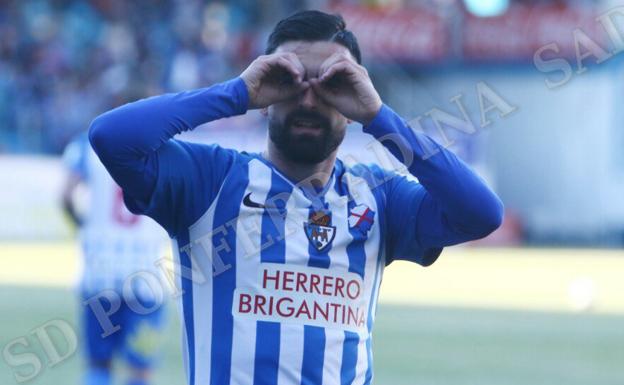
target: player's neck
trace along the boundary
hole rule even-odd
[[[337,150],[332,153],[322,162],[314,164],[309,164],[295,163],[288,159],[273,145],[270,142],[267,149],[263,154],[280,172],[293,181],[297,183],[310,183],[317,189],[322,189],[328,182],[331,177],[337,154]]]

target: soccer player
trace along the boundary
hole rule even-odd
[[[155,97],[125,105],[95,118],[90,130],[90,143],[121,188],[130,211],[151,216],[169,232],[180,261],[185,358],[188,381],[190,385],[223,384],[249,385],[370,384],[373,369],[371,339],[378,293],[384,267],[398,258],[429,266],[439,255],[443,247],[487,236],[502,223],[502,203],[467,165],[424,134],[413,131],[400,116],[382,102],[361,62],[357,41],[340,16],[306,10],[280,21],[271,33],[265,55],[258,57],[239,77],[207,88]],[[264,153],[247,153],[212,145],[189,144],[172,137],[209,121],[241,114],[256,108],[268,117],[268,141]],[[350,121],[362,123],[365,132],[378,139],[408,167],[419,183],[374,165],[347,165],[336,156]]]
[[[68,144],[64,154],[64,162],[69,172],[63,194],[63,207],[78,227],[82,258],[82,270],[79,287],[84,345],[88,368],[83,383],[87,385],[111,385],[111,364],[115,353],[122,354],[130,368],[129,385],[147,385],[157,352],[158,334],[163,326],[163,307],[158,305],[153,291],[146,282],[131,278],[133,274],[143,272],[157,273],[155,262],[160,255],[167,234],[152,220],[144,216],[137,216],[130,213],[124,205],[121,190],[107,172],[89,145],[87,135],[83,134]],[[100,301],[101,292],[110,292],[106,297],[110,302],[101,305],[107,309],[107,320],[119,330],[105,331],[90,304],[93,299]],[[89,203],[81,216],[73,195],[80,185],[85,185],[90,195]],[[141,315],[144,309],[154,310]]]

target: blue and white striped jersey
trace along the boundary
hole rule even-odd
[[[502,214],[501,201],[467,165],[425,135],[411,130],[405,121],[386,105],[363,130],[382,142],[398,158],[404,161],[419,183],[375,166],[348,165],[336,160],[330,181],[322,191],[292,183],[260,155],[225,149],[217,145],[192,144],[172,139],[177,134],[213,120],[244,113],[248,107],[248,95],[243,79],[237,78],[208,88],[148,98],[107,112],[91,123],[90,141],[103,163],[124,191],[125,202],[131,211],[151,216],[166,229],[173,240],[179,271],[187,378],[189,385],[299,385],[370,384],[372,380],[372,347],[371,338],[379,289],[385,266],[395,259],[405,259],[429,266],[438,257],[442,247],[485,236],[499,226]]]
[[[386,253],[388,227],[400,226],[406,219],[403,210],[418,206],[424,191],[420,185],[376,168],[361,166],[349,168],[338,160],[331,179],[324,190],[315,194],[312,189],[295,185],[258,154],[240,153],[218,147],[171,141],[160,152],[158,182],[147,213],[166,225],[174,239],[174,249],[183,267],[195,271],[193,279],[182,279],[182,303],[189,384],[364,384],[370,382],[372,375],[371,336],[379,287],[388,257]],[[186,218],[172,211],[187,201],[210,200],[209,208],[190,226],[184,225]],[[423,251],[414,246],[412,250],[403,249],[402,253],[424,261]],[[180,152],[186,153],[195,165],[180,163]],[[202,177],[184,171],[199,169],[207,174]],[[181,179],[186,180],[183,191],[178,188]],[[387,215],[396,216],[395,220],[387,221]],[[172,168],[161,167],[171,162]]]

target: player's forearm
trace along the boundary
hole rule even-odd
[[[210,121],[245,113],[247,109],[248,97],[245,84],[240,77],[232,80],[201,89],[172,94],[167,94],[140,100],[117,108],[100,115],[92,122],[89,132],[89,137],[92,147],[115,180],[126,192],[138,197],[148,196],[156,178],[157,171],[156,152],[162,145],[177,134],[194,128]]]
[[[401,151],[411,153],[412,159],[411,164],[406,164],[411,174],[415,176],[428,192],[421,205],[419,216],[419,228],[429,227],[429,240],[422,240],[432,246],[444,246],[440,243],[452,244],[483,237],[495,230],[501,223],[503,212],[502,202],[476,173],[452,153],[424,134],[416,132],[410,128],[404,120],[388,107],[384,105],[375,119],[368,125],[364,127],[364,131],[379,139],[386,137],[382,142],[398,159],[405,160]],[[402,150],[395,144],[400,136]]]
[[[230,81],[214,85],[207,88],[172,94],[166,94],[141,100],[118,107],[97,117],[91,125],[89,136],[92,145],[100,157],[112,160],[122,160],[140,158],[156,150],[167,140],[184,131],[190,130],[201,124],[222,118],[244,113],[247,108],[247,96],[245,84],[239,77]]]

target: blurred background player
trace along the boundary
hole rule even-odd
[[[140,272],[156,273],[155,262],[160,257],[166,235],[149,217],[132,215],[125,207],[121,191],[108,174],[90,147],[86,135],[81,134],[67,146],[63,158],[68,173],[63,193],[63,208],[79,230],[79,237],[82,259],[82,272],[79,285],[80,303],[79,315],[83,330],[82,339],[87,364],[83,385],[106,385],[112,383],[111,374],[113,355],[120,354],[128,364],[130,371],[127,385],[143,385],[148,383],[157,353],[158,337],[164,322],[163,306],[158,306],[154,293],[145,281],[129,278],[134,274]],[[106,290],[108,302],[102,304],[111,314],[109,318],[112,324],[121,328],[112,332],[104,329],[97,314],[89,304],[94,300],[101,301],[99,294]],[[146,314],[139,314],[134,309],[156,309]],[[87,191],[89,200],[79,199],[85,197]],[[111,295],[110,289],[117,293]]]

